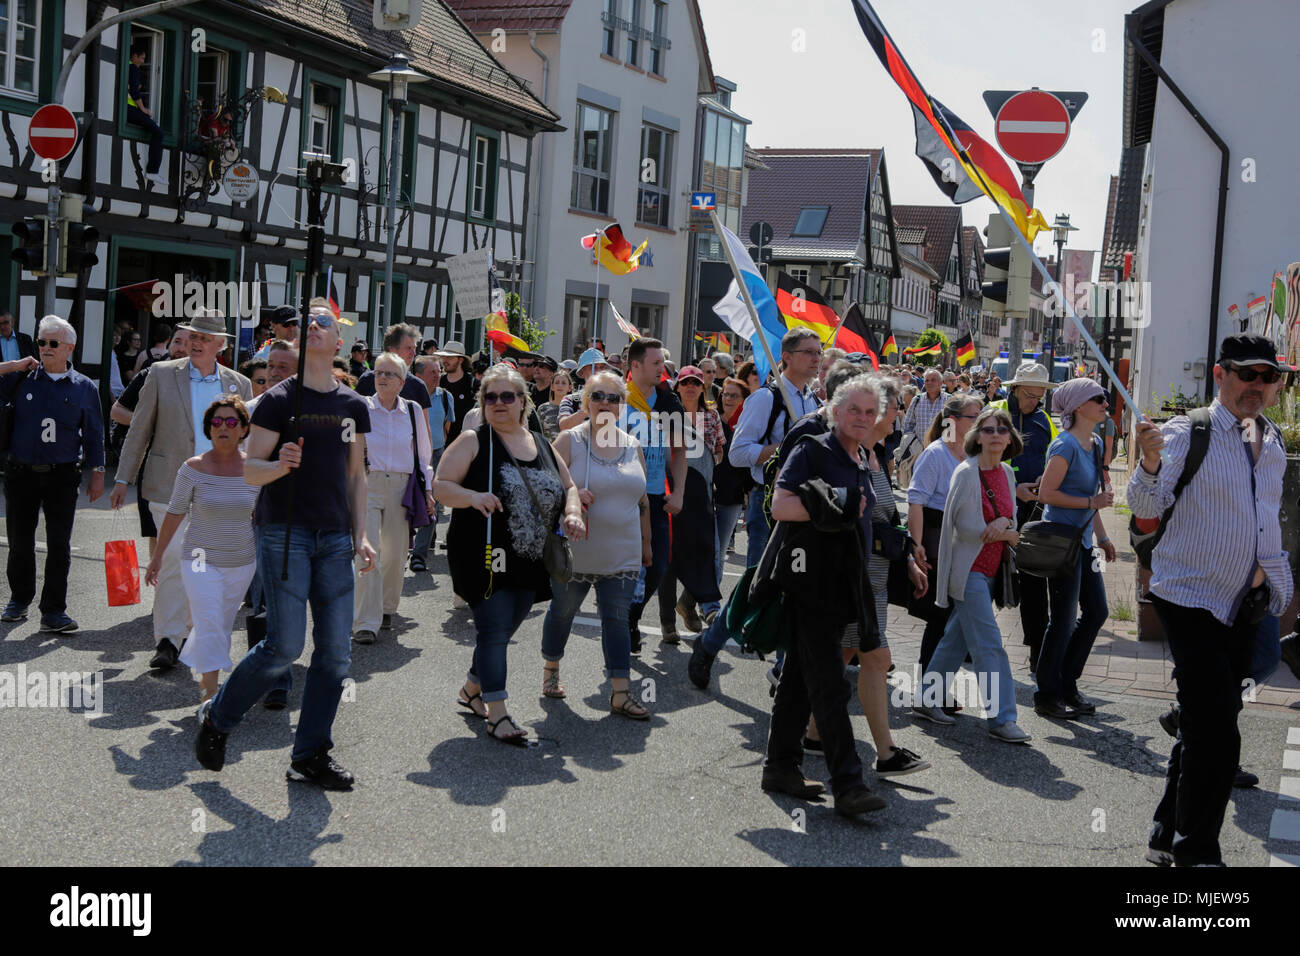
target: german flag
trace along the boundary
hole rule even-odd
[[[882,348],[881,355],[886,358],[891,355],[898,355],[898,350],[894,335],[891,330],[888,335]]]
[[[971,335],[968,332],[954,343],[955,353],[956,358],[960,366],[964,366],[970,363],[975,357],[975,351]]]
[[[846,314],[833,343],[835,347],[841,348],[850,353],[862,353],[869,356],[874,369],[879,369],[880,348],[876,334],[870,329],[857,303],[854,303]]]
[[[936,341],[929,346],[908,348],[903,351],[903,355],[912,358],[916,358],[939,355],[942,351],[941,344]]]
[[[787,328],[792,330],[799,327],[806,327],[817,333],[824,346],[834,335],[839,322],[837,313],[814,288],[794,279],[783,272],[778,272],[776,304]]]
[[[616,275],[626,275],[639,268],[639,257],[648,245],[648,240],[643,241],[640,246],[634,248],[624,236],[618,223],[614,223],[600,231],[580,238],[581,244],[585,249],[593,250],[593,254],[606,269]]]
[[[528,343],[514,335],[509,330],[507,320],[503,313],[491,313],[485,317],[487,335],[497,353],[505,353],[509,348],[521,352],[530,352]]]
[[[1024,236],[1032,243],[1037,232],[1049,228],[1040,211],[1030,208],[1010,168],[1000,154],[958,117],[927,94],[896,47],[868,0],[852,0],[860,25],[876,55],[912,105],[917,138],[916,153],[927,165],[937,185],[955,203],[964,203],[982,194],[987,195],[1011,216]]]

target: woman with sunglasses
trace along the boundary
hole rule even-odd
[[[919,661],[922,671],[926,669],[947,625],[949,608],[937,606],[935,600],[938,553],[944,511],[953,475],[958,465],[966,459],[965,440],[982,407],[980,400],[969,396],[952,396],[946,400],[925,436],[926,446],[914,464],[908,489],[908,530],[915,543],[914,557],[917,567],[927,574],[928,584],[925,594],[909,607],[909,614],[926,621],[921,644]]]
[[[954,724],[954,718],[943,711],[942,702],[951,698],[951,680],[969,653],[988,717],[988,734],[1003,743],[1026,744],[1032,737],[1016,725],[1015,689],[993,606],[993,584],[1002,561],[1005,547],[1017,544],[1014,471],[1002,459],[1020,454],[1021,442],[1005,410],[991,406],[980,413],[962,442],[967,457],[954,471],[943,514],[938,560],[936,605],[952,609],[942,640],[934,651],[917,690],[914,714],[940,724]]]
[[[530,746],[527,735],[506,712],[507,645],[535,603],[551,599],[551,580],[542,558],[546,543],[561,522],[564,533],[575,543],[586,537],[581,500],[567,468],[541,434],[525,427],[531,406],[525,382],[518,371],[503,363],[491,366],[483,375],[477,396],[483,424],[462,431],[440,461],[434,488],[437,500],[453,510],[448,533],[448,560],[454,591],[469,604],[476,626],[476,646],[467,680],[456,699],[460,706],[488,722],[488,733],[494,739],[517,746]]]
[[[568,467],[580,494],[587,530],[585,539],[572,541],[574,575],[566,585],[552,580],[553,597],[543,624],[542,655],[544,660],[542,694],[560,700],[568,696],[558,674],[575,615],[591,589],[595,587],[606,672],[612,683],[611,713],[637,720],[649,719],[649,711],[629,695],[630,643],[629,610],[642,566],[652,564],[651,531],[644,458],[639,441],[617,425],[620,408],[625,399],[624,383],[616,373],[604,371],[592,375],[584,386],[580,403],[588,418],[574,428],[560,433],[554,444],[555,453]]]
[[[567,371],[559,370],[553,376],[547,397],[547,401],[537,408],[537,414],[542,426],[543,432],[548,439],[554,442],[560,431],[558,422],[561,401],[573,391],[573,383]]]
[[[191,516],[182,545],[181,576],[193,620],[178,659],[199,674],[201,704],[216,695],[220,670],[231,670],[230,641],[237,612],[257,568],[252,515],[260,489],[244,481],[245,454],[239,446],[249,431],[249,416],[239,395],[226,395],[214,400],[203,415],[203,431],[213,444],[211,450],[187,460],[178,470],[169,506],[159,534],[159,544],[144,574],[147,585],[157,586],[163,556],[187,513]]]
[[[674,612],[688,629],[701,634],[722,606],[716,562],[716,529],[713,499],[713,482],[715,471],[724,454],[726,439],[718,412],[705,401],[704,374],[698,366],[688,365],[679,372],[674,390],[683,405],[688,427],[686,448],[688,469],[682,511],[671,519],[672,548],[669,567],[660,583],[658,591],[662,639],[665,644],[679,644]],[[679,580],[682,585],[681,598],[676,597]]]
[[[376,357],[374,370],[375,394],[364,398],[369,411],[371,430],[366,439],[367,463],[366,536],[378,554],[367,574],[357,573],[354,590],[353,641],[358,644],[374,644],[380,631],[390,629],[401,599],[403,574],[412,537],[405,501],[414,473],[416,482],[410,493],[424,496],[428,513],[434,512],[431,442],[427,416],[419,404],[400,397],[409,373],[405,362],[397,353],[385,352]]]
[[[1035,712],[1042,716],[1067,720],[1095,713],[1095,705],[1079,694],[1077,684],[1098,633],[1109,615],[1103,576],[1093,555],[1094,535],[1108,562],[1116,559],[1116,551],[1105,530],[1100,509],[1111,506],[1113,495],[1102,459],[1102,447],[1093,430],[1107,416],[1108,404],[1103,387],[1089,378],[1075,378],[1055,389],[1052,409],[1059,415],[1063,430],[1048,448],[1047,465],[1039,484],[1039,499],[1045,504],[1044,519],[1082,529],[1082,544],[1076,565],[1063,576],[1048,579],[1049,621],[1036,667]]]

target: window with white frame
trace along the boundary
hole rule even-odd
[[[496,173],[496,154],[497,144],[492,138],[476,134],[474,141],[472,167],[471,216],[481,219],[494,219],[495,211]]]
[[[602,53],[611,57],[617,57],[616,34],[616,22],[618,10],[618,0],[604,0],[604,7],[602,15],[603,26],[602,31]]]
[[[651,125],[643,125],[642,130],[637,216],[638,222],[667,228],[669,224],[670,188],[670,172],[672,159],[673,133]]]
[[[804,284],[808,284],[810,279],[810,267],[803,266],[797,267],[790,267],[785,270],[790,277]]]
[[[664,60],[667,48],[666,33],[666,20],[668,5],[660,0],[654,0],[653,13],[651,47],[649,71],[660,76],[664,75]]]
[[[571,207],[601,213],[608,213],[613,143],[612,136],[613,112],[579,102],[577,108],[575,130],[571,201]]]
[[[630,26],[627,32],[627,47],[626,62],[633,66],[639,66],[643,15],[643,0],[629,0],[630,4],[629,11],[629,20]]]
[[[198,55],[197,60],[196,92],[203,105],[203,113],[205,117],[215,112],[225,101],[227,96],[230,72],[230,53],[212,46]]]
[[[328,155],[335,159],[332,154],[333,149],[335,125],[338,120],[339,92],[334,86],[312,82],[311,87],[311,99],[308,132],[308,144],[311,151]]]
[[[142,92],[141,103],[152,112],[154,120],[161,123],[162,109],[162,95],[164,87],[164,62],[166,55],[166,39],[163,31],[138,24],[132,24],[130,38],[132,52],[143,51],[146,55],[146,60],[141,70]],[[127,82],[129,95],[129,68]]]
[[[0,88],[26,99],[36,99],[38,92],[37,64],[40,38],[40,0],[0,0]]]

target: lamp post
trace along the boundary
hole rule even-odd
[[[428,77],[410,68],[407,57],[402,54],[393,54],[387,66],[368,75],[369,79],[389,82],[390,123],[391,127],[386,221],[387,243],[384,279],[384,324],[389,327],[394,322],[392,306],[393,270],[396,235],[395,220],[398,189],[401,115],[406,103],[408,85],[428,81]],[[377,329],[370,329],[370,345],[373,350],[378,344]]]
[[[1060,295],[1065,296],[1064,285],[1063,250],[1068,240],[1069,232],[1077,231],[1077,227],[1071,226],[1069,214],[1058,214],[1052,227],[1053,239],[1057,249],[1057,282],[1060,287]],[[1056,332],[1056,317],[1054,312],[1048,322],[1048,333],[1044,351],[1049,378],[1052,376],[1054,368]]]

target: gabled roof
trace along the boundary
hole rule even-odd
[[[1153,125],[1158,83],[1158,76],[1138,54],[1127,33],[1129,23],[1136,24],[1138,38],[1158,64],[1161,59],[1163,42],[1164,8],[1173,0],[1153,0],[1126,15],[1123,100],[1123,144],[1125,148],[1144,145],[1150,142]]]
[[[1113,225],[1108,234],[1108,239],[1102,250],[1101,267],[1105,269],[1122,269],[1124,264],[1124,253],[1137,250],[1142,202],[1142,181],[1145,167],[1146,145],[1122,150],[1118,182],[1115,192],[1115,208]]]
[[[524,31],[552,32],[558,31],[573,0],[447,0],[448,4],[473,32],[488,32],[499,27],[509,32]]]
[[[925,262],[941,277],[946,276],[953,240],[961,221],[961,208],[950,204],[941,206],[895,205],[893,211],[896,226],[925,229],[925,239],[923,250]]]
[[[863,231],[868,188],[882,151],[878,149],[764,148],[753,151],[766,168],[751,168],[747,200],[743,216],[745,222],[764,220],[770,223],[774,230],[773,253],[777,258],[850,259],[856,254]],[[819,237],[792,237],[791,233],[802,209],[809,206],[829,206],[826,221]]]
[[[376,31],[373,26],[373,0],[242,0],[238,3],[227,0],[227,5],[248,14],[249,8],[350,48],[374,61],[374,69],[383,68],[392,54],[401,53],[408,57],[411,67],[430,76],[430,85],[507,110],[538,129],[559,130],[558,117],[492,56],[442,0],[424,0],[420,25],[411,31]]]

